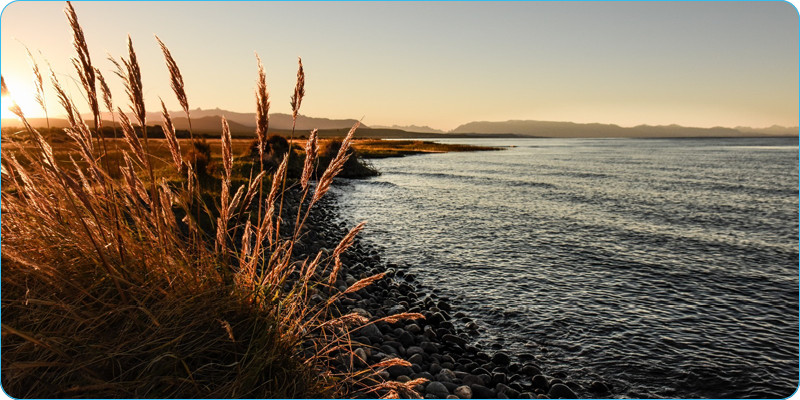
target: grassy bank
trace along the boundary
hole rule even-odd
[[[358,155],[366,159],[375,158],[400,157],[410,155],[430,153],[462,152],[479,151],[488,151],[501,150],[501,148],[482,146],[478,146],[454,144],[445,144],[428,141],[410,140],[393,140],[364,139],[354,141],[353,146]]]
[[[351,159],[352,128],[337,148],[322,148],[314,134],[297,150],[268,135],[269,96],[261,61],[257,61],[257,141],[234,144],[223,117],[219,141],[179,141],[165,107],[162,125],[166,139],[138,138],[136,126],[147,126],[140,72],[132,40],[128,39],[128,53],[114,62],[127,94],[114,97],[90,59],[86,40],[73,7],[67,2],[67,16],[73,32],[76,73],[96,123],[101,107],[115,113],[122,126],[117,140],[102,138],[81,119],[71,98],[53,73],[50,81],[70,122],[65,139],[44,135],[26,123],[25,111],[14,104],[10,109],[26,124],[25,135],[2,137],[2,385],[8,395],[20,398],[76,397],[105,398],[155,397],[210,398],[333,397],[398,393],[403,384],[383,381],[378,374],[392,365],[409,365],[407,361],[389,359],[356,368],[349,334],[369,322],[356,313],[341,315],[332,307],[339,299],[384,278],[382,274],[364,277],[341,291],[332,286],[340,277],[341,257],[363,225],[356,226],[336,247],[302,259],[293,258],[293,247],[301,241],[307,216]],[[179,70],[167,47],[160,42],[176,97],[188,118],[190,109]],[[304,94],[304,72],[300,63],[292,107],[296,117]],[[293,187],[299,198],[294,208],[285,203],[284,191]],[[38,96],[42,93],[9,93],[3,81],[3,97]],[[33,58],[34,76],[41,88],[44,82]],[[394,315],[391,319],[418,318],[419,314]],[[131,107],[132,121],[120,110]],[[334,359],[346,368],[332,368]],[[113,103],[119,97],[129,104]]]

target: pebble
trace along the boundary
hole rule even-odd
[[[462,338],[462,337],[450,334],[446,334],[442,336],[442,340],[456,344],[463,348],[464,347],[465,347],[467,343],[467,339]]]
[[[474,398],[483,399],[491,399],[496,398],[496,394],[493,390],[481,385],[474,384],[470,386]]]
[[[559,398],[576,399],[577,397],[575,393],[567,386],[561,383],[557,383],[552,386],[548,392],[548,396],[552,398]]]
[[[506,365],[510,364],[511,360],[509,356],[506,354],[501,352],[497,352],[492,358],[492,362],[499,365]]]
[[[534,388],[539,388],[545,391],[547,391],[548,390],[550,385],[548,380],[545,376],[541,375],[537,375],[532,378],[532,383]]]
[[[472,390],[469,386],[465,385],[464,385],[457,387],[454,391],[455,396],[460,399],[471,399],[473,394]]]
[[[436,396],[438,398],[446,398],[450,394],[446,387],[442,383],[435,381],[431,381],[433,382],[429,382],[425,388],[425,393]]]
[[[429,383],[415,387],[425,398],[471,399],[476,398],[576,398],[575,390],[585,390],[597,395],[606,395],[612,392],[605,383],[597,380],[584,387],[571,383],[563,383],[568,377],[562,372],[550,372],[547,377],[539,366],[531,363],[537,357],[530,352],[544,353],[547,349],[531,342],[527,353],[511,354],[503,351],[504,338],[497,338],[485,344],[474,343],[474,338],[484,331],[465,312],[455,309],[442,290],[424,287],[425,277],[409,270],[409,265],[390,262],[381,263],[380,252],[385,251],[379,246],[369,246],[357,239],[341,257],[342,265],[332,288],[311,292],[312,303],[317,304],[327,301],[328,296],[345,290],[357,281],[384,271],[387,277],[359,291],[342,297],[334,303],[340,313],[333,312],[334,316],[352,313],[373,320],[406,312],[421,313],[425,318],[412,321],[386,322],[365,325],[353,331],[352,339],[355,345],[353,360],[358,368],[399,356],[410,363],[410,367],[395,365],[374,375],[375,379],[391,379],[407,383],[410,379],[426,378]],[[335,214],[336,205],[333,200],[322,200],[319,207],[312,211],[307,227],[307,241],[296,247],[300,261],[306,256],[315,257],[319,249],[328,255],[350,229]],[[320,270],[314,278],[327,280],[330,270]],[[347,368],[350,359],[349,355],[336,368]],[[488,348],[495,354],[486,354]],[[353,393],[358,398],[364,394]]]

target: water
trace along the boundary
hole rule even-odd
[[[798,139],[707,139],[635,140],[527,139],[523,140],[456,140],[452,142],[516,147],[497,152],[452,153],[379,160],[372,162],[383,174],[368,180],[346,181],[336,188],[344,218],[350,223],[369,220],[364,237],[384,247],[389,261],[408,263],[426,285],[438,288],[485,329],[478,342],[487,347],[500,344],[508,351],[534,353],[536,363],[548,373],[564,372],[569,379],[585,385],[596,378],[611,383],[616,397],[770,398],[791,396],[798,383]]]

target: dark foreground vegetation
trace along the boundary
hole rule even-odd
[[[354,363],[351,332],[373,324],[419,319],[423,315],[410,312],[371,320],[355,312],[341,313],[336,306],[346,297],[386,278],[383,273],[366,276],[339,289],[341,259],[364,224],[354,227],[336,246],[297,258],[294,250],[309,233],[303,226],[332,183],[352,158],[352,129],[339,145],[321,149],[314,133],[297,153],[267,134],[269,101],[263,68],[258,61],[257,141],[236,154],[226,120],[221,119],[221,140],[179,142],[165,107],[162,124],[165,140],[149,140],[146,127],[139,138],[134,125],[147,126],[140,72],[132,41],[128,39],[128,54],[113,62],[125,86],[129,104],[116,106],[100,71],[93,64],[73,6],[66,4],[76,53],[74,65],[97,127],[101,107],[116,114],[121,126],[117,140],[104,138],[83,121],[54,73],[50,80],[71,126],[63,131],[68,139],[58,144],[26,123],[25,111],[14,104],[10,109],[25,123],[28,144],[6,136],[2,150],[2,386],[9,395],[22,398],[75,397],[182,397],[244,398],[410,395],[423,380],[401,383],[385,380],[382,372],[391,366],[410,365],[407,361],[390,357],[372,365]],[[180,73],[167,48],[160,42],[178,101],[189,119],[189,107]],[[304,95],[304,74],[301,63],[292,104],[295,119]],[[34,61],[34,74],[40,91],[44,81]],[[134,111],[131,119],[120,110],[124,106]],[[3,81],[3,95],[12,98],[19,93],[9,93]]]

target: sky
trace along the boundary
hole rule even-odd
[[[123,88],[106,55],[126,55],[126,36],[130,33],[141,65],[146,104],[149,111],[158,111],[160,96],[171,110],[181,109],[170,88],[167,69],[153,34],[157,34],[170,48],[185,79],[190,107],[254,113],[254,91],[257,69],[254,51],[264,60],[273,112],[289,112],[299,55],[306,71],[306,94],[300,113],[315,117],[361,119],[368,125],[426,125],[446,131],[471,121],[537,120],[612,123],[623,126],[676,124],[696,127],[798,125],[798,12],[790,2],[182,2],[130,2],[80,1],[73,3],[86,36],[94,65],[104,73],[119,104],[126,102]],[[45,57],[84,111],[88,111],[69,60],[74,54],[63,2],[16,1],[5,7],[0,18],[0,70],[16,100],[29,117],[44,115],[33,100],[33,78],[22,42],[30,48],[41,65]],[[63,115],[52,92],[45,92],[50,114]]]

